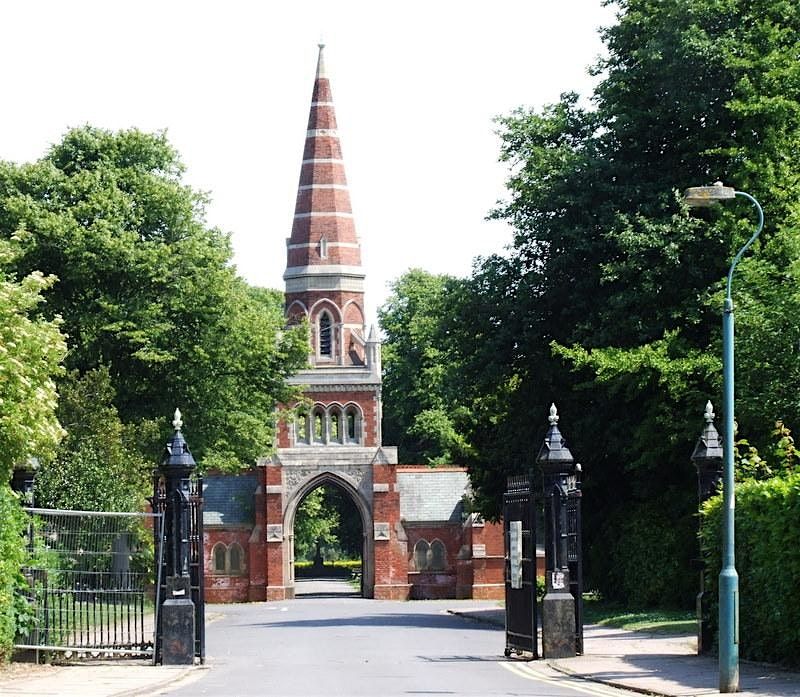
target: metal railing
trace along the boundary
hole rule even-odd
[[[156,621],[155,589],[159,586],[160,549],[153,546],[153,530],[161,530],[161,513],[118,513],[25,508],[28,519],[26,538],[28,557],[21,571],[27,582],[26,598],[28,613],[23,621],[24,629],[15,646],[19,648],[65,652],[73,657],[88,657],[120,655],[153,656]]]

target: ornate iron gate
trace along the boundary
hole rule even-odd
[[[512,652],[517,654],[530,653],[533,658],[538,658],[536,585],[536,560],[534,487],[532,478],[527,476],[517,476],[508,478],[503,509],[505,552],[506,657],[510,656]]]
[[[89,657],[118,655],[153,656],[156,605],[154,595],[160,561],[160,547],[153,548],[148,528],[161,529],[161,515],[145,513],[119,513],[23,508],[29,518],[25,537],[29,556],[21,571],[28,582],[28,631],[18,639],[17,648],[66,652],[73,657]]]

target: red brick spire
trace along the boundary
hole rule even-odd
[[[304,314],[309,318],[313,331],[320,320],[320,314],[327,308],[322,348],[316,347],[317,362],[329,362],[340,365],[363,361],[364,332],[363,299],[364,274],[361,264],[360,245],[355,229],[339,139],[329,79],[326,73],[323,53],[324,45],[320,44],[291,236],[287,241],[287,267],[285,272],[287,313],[290,317]],[[331,326],[333,348],[328,347],[329,322]]]

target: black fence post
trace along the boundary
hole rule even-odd
[[[561,658],[573,656],[582,651],[582,607],[580,531],[580,494],[577,475],[579,469],[558,428],[559,417],[554,403],[550,409],[548,432],[536,459],[542,470],[545,511],[545,567],[546,594],[542,602],[542,646],[544,658]]]
[[[695,446],[691,459],[697,469],[698,481],[698,498],[700,506],[714,494],[722,478],[723,458],[723,447],[713,421],[714,415],[712,403],[708,400],[704,414],[705,422],[704,429]],[[707,653],[712,649],[713,639],[710,624],[710,601],[709,594],[705,589],[705,564],[702,556],[697,562],[699,573],[699,591],[696,598],[697,636],[697,654]]]
[[[202,635],[203,601],[202,594],[195,591],[198,586],[190,573],[198,566],[189,562],[198,553],[190,548],[190,542],[198,537],[192,529],[196,517],[192,509],[197,487],[191,478],[197,465],[181,432],[182,423],[180,411],[176,409],[173,422],[174,432],[167,442],[165,453],[159,468],[155,473],[154,507],[163,512],[163,530],[158,535],[163,546],[163,563],[164,581],[158,589],[158,601],[159,605],[156,650],[164,665],[192,664],[196,655],[202,659],[202,645],[198,653],[197,637]],[[202,575],[202,562],[198,570]],[[198,584],[202,592],[202,579]]]

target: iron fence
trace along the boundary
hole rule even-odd
[[[27,560],[21,571],[27,582],[26,596],[28,612],[16,648],[65,652],[73,657],[126,655],[153,656],[157,609],[155,591],[159,584],[161,546],[154,547],[153,532],[162,529],[161,513],[118,513],[25,508],[28,519],[26,530]]]

